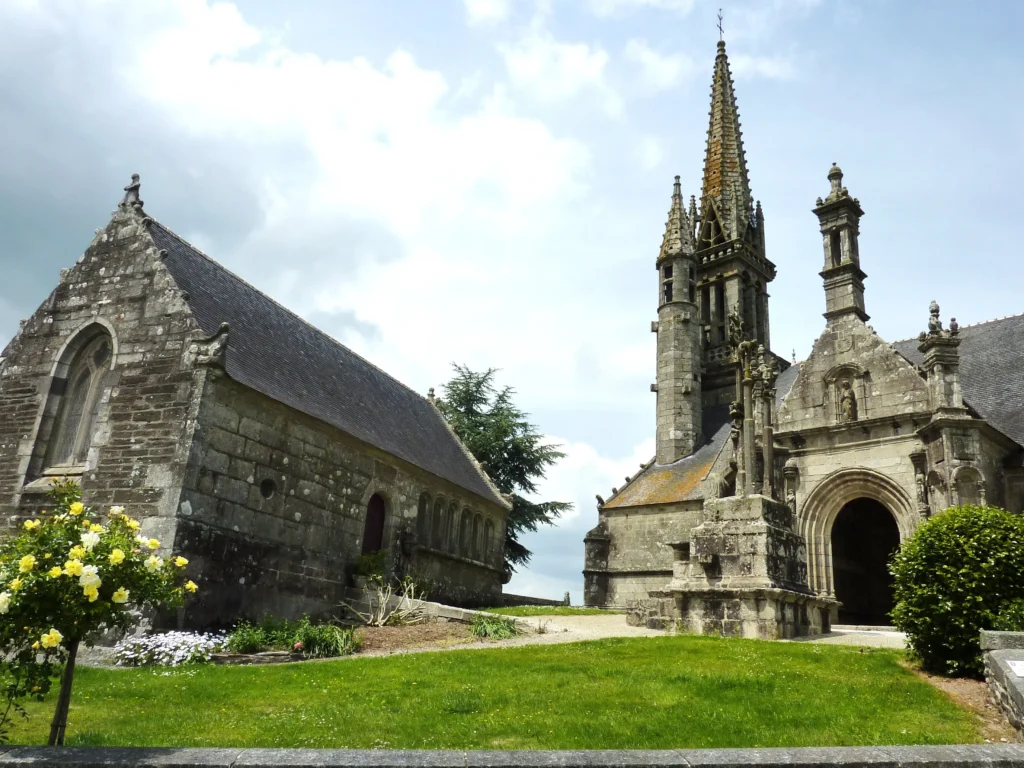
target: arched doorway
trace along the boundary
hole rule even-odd
[[[383,546],[385,516],[386,512],[386,505],[383,497],[375,493],[370,499],[368,503],[364,530],[362,552],[366,554],[380,551]]]
[[[835,596],[843,604],[838,613],[839,624],[888,625],[892,622],[888,615],[893,606],[892,593],[892,578],[888,570],[888,561],[900,543],[900,534],[895,518],[883,504],[871,498],[858,498],[846,503],[835,518],[831,533],[832,562]]]

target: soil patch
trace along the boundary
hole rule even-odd
[[[993,698],[986,682],[967,678],[950,678],[928,674],[910,663],[904,664],[919,676],[949,696],[952,700],[973,712],[978,721],[981,734],[987,743],[1013,743],[1020,742],[1021,738],[1009,722]]]
[[[474,642],[476,638],[472,636],[468,625],[452,622],[433,622],[419,624],[381,627],[360,627],[356,633],[361,645],[359,653],[385,653],[416,648],[453,646]]]

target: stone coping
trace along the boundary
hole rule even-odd
[[[988,651],[1010,649],[1024,650],[1024,632],[1013,632],[986,630],[981,630],[980,635],[980,643],[982,651]]]
[[[626,768],[703,768],[749,766],[764,768],[799,766],[806,768],[840,765],[852,768],[941,768],[1024,768],[1024,744],[983,744],[946,746],[729,749],[646,751],[445,751],[339,750],[292,749],[41,747],[0,746],[0,768],[11,768],[33,765],[67,768],[98,768],[102,766],[181,768],[188,766],[209,766],[215,768],[246,768],[250,766],[302,768],[422,768],[581,768],[622,766]]]

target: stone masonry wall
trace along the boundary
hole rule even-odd
[[[195,392],[202,375],[183,362],[183,349],[197,328],[176,285],[163,267],[139,213],[119,207],[107,228],[100,230],[77,264],[61,273],[60,283],[7,347],[0,376],[0,519],[12,526],[45,506],[49,480],[41,476],[62,383],[60,363],[67,363],[82,328],[101,328],[113,338],[113,367],[103,380],[92,442],[80,480],[85,501],[103,508],[118,503],[143,520],[143,532],[169,543],[173,533],[180,481],[187,459]]]
[[[190,626],[209,626],[227,623],[236,617],[336,615],[351,571],[361,554],[367,506],[374,493],[384,497],[386,510],[383,545],[398,568],[437,581],[446,580],[432,597],[444,600],[457,595],[461,602],[494,601],[500,593],[501,568],[466,562],[455,564],[416,545],[418,500],[424,491],[459,498],[493,518],[504,535],[504,511],[452,485],[246,387],[218,372],[208,378],[197,417],[197,429],[180,508],[176,547],[186,552],[205,587],[199,599],[191,602],[184,622]]]
[[[597,587],[585,597],[588,605],[622,608],[632,601],[648,599],[648,592],[661,592],[671,579],[675,553],[669,543],[690,540],[691,532],[702,520],[701,501],[614,510],[601,510],[600,517],[610,538],[606,564],[588,563],[587,568],[600,567],[604,572],[599,579],[596,574],[588,574],[588,582],[600,583],[605,596],[604,601],[597,600]]]

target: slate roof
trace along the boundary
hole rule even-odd
[[[274,301],[155,221],[149,230],[158,248],[168,251],[164,263],[181,289],[189,295],[187,301],[202,331],[212,336],[224,321],[230,325],[225,369],[232,379],[493,502],[508,507],[429,401]]]
[[[1019,444],[1024,446],[1024,314],[961,327],[960,332],[961,343],[959,347],[961,388],[964,402],[995,428]],[[918,351],[918,339],[908,339],[894,343],[897,351],[915,365],[921,365],[925,356]]]
[[[707,442],[691,455],[669,465],[658,465],[652,462],[602,507],[608,509],[703,499],[707,492],[706,483],[712,480],[711,471],[727,443],[730,429],[727,406],[716,406],[702,410],[704,434],[710,436]],[[776,407],[792,387],[800,365],[794,364],[779,374],[776,384]]]

